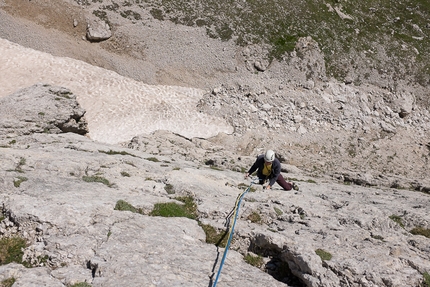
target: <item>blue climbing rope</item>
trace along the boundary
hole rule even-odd
[[[233,223],[230,227],[228,242],[227,242],[221,262],[219,268],[216,278],[214,282],[213,287],[216,287],[225,260],[228,252],[231,241],[233,236],[234,230],[239,212],[241,202],[246,193],[249,191],[252,185],[253,184],[257,182],[258,178],[257,179],[253,179],[250,185],[245,191],[238,195],[237,199],[236,200],[235,206],[232,212],[227,217],[227,219],[228,223],[230,219],[229,219],[232,214],[234,214],[234,219]]]

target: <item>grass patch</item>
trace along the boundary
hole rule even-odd
[[[24,170],[23,172],[22,168],[26,163],[26,159],[22,157],[21,157],[19,162],[18,163],[15,168],[15,171],[20,173],[24,173]]]
[[[124,200],[118,200],[114,208],[114,210],[125,211],[129,211],[135,213],[143,214],[143,210],[140,208],[136,208],[132,205]]]
[[[80,283],[76,283],[70,286],[71,287],[91,287],[93,286],[85,282],[78,282]]]
[[[243,189],[246,190],[249,186],[249,185],[242,183],[241,182],[238,186],[239,189]],[[256,190],[256,188],[252,186],[251,185],[249,192],[255,192]]]
[[[254,256],[254,255],[247,253],[244,258],[245,262],[246,262],[251,265],[255,267],[260,268],[264,263],[263,257],[259,255]]]
[[[403,228],[404,228],[404,225],[400,216],[396,215],[392,215],[388,217],[395,222]]]
[[[130,177],[130,174],[127,172],[123,171],[119,174],[121,174],[121,176],[126,177]]]
[[[430,274],[426,272],[423,275],[423,287],[430,287]]]
[[[146,160],[154,162],[160,162],[160,160],[159,160],[155,157],[148,157],[150,158],[146,158]]]
[[[98,150],[100,153],[104,153],[110,155],[127,155],[131,156],[136,157],[136,156],[125,151],[116,151],[110,150],[108,151]]]
[[[316,251],[315,249],[315,253],[322,259],[320,260],[326,261],[331,260],[333,255],[328,252],[322,249],[317,249]]]
[[[16,279],[13,277],[11,277],[6,279],[2,281],[1,280],[0,286],[3,287],[13,287],[11,286],[15,283]]]
[[[372,233],[371,237],[374,239],[380,240],[383,241],[384,239],[382,236],[378,235],[373,235]]]
[[[22,176],[18,176],[16,180],[15,179],[13,183],[16,188],[20,187],[20,185],[23,181],[24,182],[28,180],[28,178]]]
[[[102,183],[108,186],[109,187],[113,187],[114,184],[109,182],[106,178],[99,176],[83,176],[82,180],[83,179],[86,182],[97,182]]]
[[[226,247],[228,240],[228,230],[225,230],[227,231],[221,233],[217,231],[214,227],[210,225],[206,225],[199,222],[199,224],[202,228],[204,231],[206,235],[206,243],[213,244],[214,244],[218,247],[222,247],[222,248]]]
[[[12,262],[23,264],[22,257],[24,253],[23,250],[26,246],[26,242],[23,238],[17,237],[12,237],[10,238],[4,238],[0,239],[0,265],[4,265],[8,264]]]
[[[214,165],[211,165],[210,168],[214,170],[223,171],[223,169]]]
[[[249,220],[253,223],[260,223],[262,222],[262,218],[261,218],[260,214],[254,211],[255,212],[252,212],[249,216],[248,214],[247,220]]]
[[[173,217],[186,217],[192,219],[197,219],[197,207],[194,201],[194,198],[190,196],[186,196],[184,197],[179,197],[175,198],[175,199],[184,203],[183,205],[174,202],[164,203],[158,203],[154,205],[154,209],[148,214],[152,216]]]
[[[133,20],[133,19],[136,20],[141,20],[142,18],[140,14],[131,10],[128,10],[120,12],[120,14],[122,17],[127,18]]]
[[[420,235],[424,236],[428,238],[430,238],[430,229],[426,229],[421,227],[417,227],[413,228],[410,232],[411,234],[416,235]]]

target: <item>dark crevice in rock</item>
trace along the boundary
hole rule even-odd
[[[258,246],[254,240],[259,240],[255,238],[250,240],[251,242],[248,251],[252,252],[258,255],[269,259],[262,269],[267,273],[277,280],[290,286],[295,287],[306,287],[306,284],[301,281],[298,277],[294,275],[290,268],[289,264],[282,257],[282,250],[278,246],[274,245],[265,246],[265,247]]]

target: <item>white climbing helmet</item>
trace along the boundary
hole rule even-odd
[[[275,158],[275,152],[272,150],[267,150],[265,154],[264,159],[267,162],[272,162]]]

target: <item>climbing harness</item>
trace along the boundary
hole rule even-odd
[[[226,226],[230,226],[229,233],[228,241],[226,245],[222,259],[219,268],[216,278],[212,287],[216,287],[224,262],[226,258],[233,235],[235,226],[239,212],[241,202],[246,193],[251,189],[252,184],[258,183],[260,179],[256,178],[252,180],[252,181],[248,188],[237,197],[234,209],[230,212],[226,219]],[[232,225],[230,225],[230,218],[234,215],[234,220]]]

